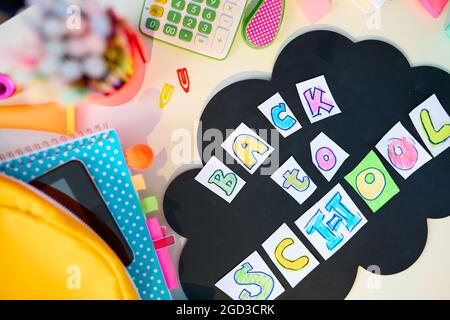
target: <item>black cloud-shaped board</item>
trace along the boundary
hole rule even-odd
[[[208,103],[201,117],[202,123],[200,137],[206,129],[217,128],[225,135],[226,129],[234,129],[242,122],[254,129],[272,129],[271,123],[255,108],[278,91],[304,127],[287,138],[279,137],[279,164],[284,163],[292,154],[317,185],[317,191],[301,205],[260,172],[250,175],[237,163],[228,166],[247,183],[230,205],[194,180],[199,170],[190,170],[178,176],[171,183],[164,197],[164,212],[172,228],[188,240],[180,258],[179,269],[182,287],[189,299],[229,299],[214,284],[256,249],[286,290],[278,299],[344,299],[352,287],[358,267],[379,266],[382,274],[394,274],[406,269],[418,259],[425,245],[427,237],[427,218],[440,218],[449,215],[449,154],[448,150],[432,160],[405,181],[383,158],[385,166],[401,191],[378,211],[374,214],[343,178],[352,170],[387,132],[399,121],[417,140],[421,141],[408,115],[410,111],[434,93],[447,111],[450,104],[450,78],[448,73],[430,66],[411,67],[399,50],[382,41],[368,40],[355,43],[344,36],[331,31],[313,31],[297,37],[284,48],[276,61],[270,81],[254,79],[237,82],[221,90]],[[294,288],[290,287],[260,246],[284,221],[311,251],[316,252],[294,224],[295,220],[325,195],[337,183],[341,184],[368,220],[367,224],[346,244],[328,260],[319,259],[320,265]],[[308,120],[297,93],[295,84],[324,74],[336,102],[342,110],[340,114],[312,124]],[[311,161],[310,142],[322,131],[350,154],[331,182],[327,182]],[[208,143],[199,144],[200,154]]]

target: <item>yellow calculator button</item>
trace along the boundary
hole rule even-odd
[[[156,3],[162,4],[166,4],[167,2],[167,0],[155,0]]]
[[[151,16],[158,17],[158,18],[162,17],[164,12],[164,8],[160,6],[155,5],[151,5],[149,12]]]

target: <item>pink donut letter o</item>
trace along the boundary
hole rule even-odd
[[[321,170],[326,171],[333,169],[336,164],[336,157],[334,153],[330,148],[326,147],[322,147],[316,152],[316,156],[315,157],[318,165]]]

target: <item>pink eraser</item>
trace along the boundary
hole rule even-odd
[[[448,2],[448,0],[419,0],[420,2],[425,8],[434,18],[438,18],[443,11]]]
[[[178,288],[178,283],[176,273],[170,256],[170,252],[166,246],[165,248],[156,249],[156,251],[161,267],[166,284],[169,290],[171,289]],[[157,217],[150,218],[152,219],[147,219],[146,223],[151,236],[152,240],[157,240],[165,236],[165,232],[159,223]]]
[[[331,9],[331,1],[329,0],[297,0],[297,1],[308,20],[312,23],[316,22],[319,19],[328,13]]]

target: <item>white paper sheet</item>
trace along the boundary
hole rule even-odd
[[[288,193],[300,204],[301,204],[315,191],[317,187],[292,156],[270,176],[282,189]]]
[[[349,157],[349,154],[347,153],[325,134],[322,131],[316,138],[311,141],[310,145],[312,161],[325,178],[330,181],[337,172],[346,159]]]
[[[421,138],[433,156],[436,157],[450,146],[450,117],[435,95],[434,94],[413,110],[411,111],[409,115],[413,123]]]
[[[284,138],[299,130],[301,126],[299,122],[293,113],[279,93],[277,93],[260,105],[259,104],[258,108],[277,130]]]
[[[301,231],[322,256],[326,260],[339,250],[354,234],[356,234],[367,221],[364,216],[345,191],[339,183],[318,202],[301,216],[295,223]]]
[[[268,157],[272,153],[274,149],[253,131],[242,122],[223,143],[221,146],[228,153],[249,172],[253,174]]]
[[[406,179],[413,173],[431,159],[431,157],[427,152],[417,141],[404,127],[399,121],[380,141],[376,146],[377,149],[398,173],[405,179]]]
[[[235,198],[245,184],[245,181],[236,174],[219,160],[214,155],[205,165],[194,179],[229,203]]]
[[[240,263],[214,285],[234,300],[275,300],[280,294],[284,292],[284,289],[257,251],[256,251]]]
[[[297,90],[306,113],[311,123],[319,121],[334,115],[341,113],[341,111],[335,101],[324,76],[323,75],[318,77],[304,81],[300,83],[296,84]]]
[[[301,281],[320,264],[313,255],[304,245],[289,227],[285,224],[284,224],[274,232],[262,245],[269,257],[293,288]]]

